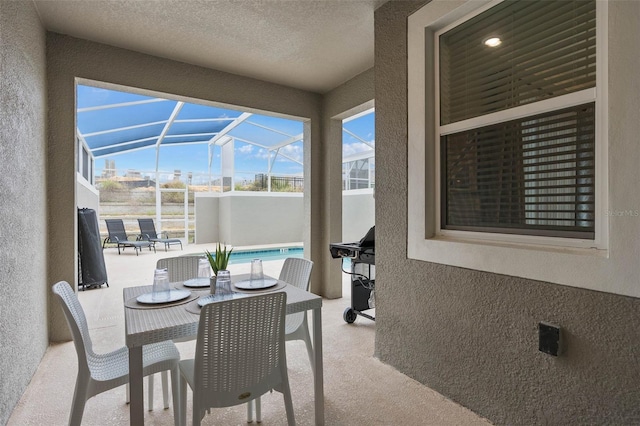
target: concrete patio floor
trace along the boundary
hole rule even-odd
[[[343,299],[323,300],[322,316],[324,367],[325,425],[486,425],[490,423],[467,409],[402,374],[374,357],[375,322],[360,317],[350,326],[342,320],[342,313],[350,303],[350,287],[348,275],[343,274]],[[145,250],[137,257],[131,249],[118,256],[116,248],[106,248],[104,252],[110,286],[79,292],[79,298],[85,310],[96,352],[105,352],[124,345],[124,314],[122,302],[122,288],[151,283],[155,264],[158,259],[192,253],[201,253],[214,245],[186,245],[183,251],[175,247],[166,252],[160,248],[156,254]],[[9,420],[8,426],[47,425],[67,425],[77,370],[77,360],[73,342],[50,345],[39,367]],[[313,378],[304,343],[300,341],[287,342],[287,359],[296,420],[298,425],[314,425]],[[125,386],[92,397],[85,406],[83,425],[129,425],[129,409],[125,401]],[[286,425],[286,418],[282,395],[274,392],[262,397],[262,425]],[[203,419],[203,425],[246,425],[246,405],[233,407],[214,410]],[[173,425],[172,408],[163,410],[161,382],[157,374],[154,389],[154,411],[147,411],[145,402],[145,425]],[[265,274],[278,277],[283,261],[264,261]],[[183,359],[193,357],[195,341],[177,343]],[[249,272],[250,263],[229,265],[232,274]],[[191,417],[191,394],[189,390],[187,405],[189,425]],[[147,392],[145,378],[145,400]]]

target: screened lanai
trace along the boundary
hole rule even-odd
[[[209,189],[233,190],[235,180],[246,180],[262,173],[268,190],[273,175],[302,178],[302,159],[303,121],[263,115],[217,106],[186,102],[84,85],[77,85],[77,138],[84,151],[83,159],[88,161],[84,169],[96,168],[100,177],[112,177],[126,172],[153,173],[156,184],[173,176],[178,171],[191,173],[192,184],[208,185]],[[87,171],[87,180],[91,180],[95,174]]]
[[[85,85],[77,85],[77,135],[81,154],[79,171],[93,184],[96,169],[102,177],[112,177],[119,174],[115,166],[121,161],[128,166],[135,164],[136,172],[154,173],[156,183],[174,175],[177,167],[185,166],[184,172],[191,173],[192,184],[203,184],[221,191],[237,189],[235,183],[246,182],[260,178],[265,182],[260,190],[271,190],[272,177],[276,176],[302,189],[303,157],[303,124],[301,120],[282,118],[217,106],[186,102]],[[343,121],[343,190],[374,187],[375,177],[374,146],[374,110],[370,109]],[[125,167],[120,173],[125,173],[134,167]],[[188,163],[180,162],[180,158],[188,158]]]
[[[77,84],[77,123],[78,173],[87,187],[95,188],[95,198],[99,199],[101,214],[104,218],[125,216],[125,224],[134,232],[136,228],[134,216],[144,214],[155,218],[157,227],[164,231],[173,232],[186,241],[195,240],[196,224],[194,198],[208,194],[265,192],[272,193],[302,193],[304,189],[303,120],[246,111],[238,108],[197,101],[187,101],[84,84]],[[343,120],[343,190],[371,189],[375,186],[374,136],[374,110],[370,109]],[[147,205],[146,208],[124,210],[118,206],[126,205],[135,206]],[[362,203],[358,202],[358,211],[362,211]]]

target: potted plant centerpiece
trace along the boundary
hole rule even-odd
[[[225,271],[221,274],[227,278],[231,277],[227,268],[228,262],[233,249],[231,247],[227,252],[227,248],[226,244],[222,245],[218,243],[214,254],[205,249],[205,254],[209,262],[214,274],[210,279],[211,294],[215,293],[217,277],[221,271]]]

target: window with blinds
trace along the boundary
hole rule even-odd
[[[445,229],[480,230],[494,232],[560,236],[592,239],[594,235],[594,183],[595,177],[594,138],[595,104],[589,104],[472,130],[442,137],[443,146],[441,163],[447,175],[442,187]]]
[[[440,66],[440,123],[443,125],[497,111],[595,87],[595,66],[596,30],[595,0],[557,1],[511,1],[507,0],[439,36]],[[484,43],[491,38],[499,39],[501,43],[493,48]]]
[[[595,239],[595,136],[596,34],[595,1],[505,1],[442,33],[436,40],[439,54],[438,76],[440,91],[439,108],[440,166],[440,229],[587,239]],[[528,105],[524,115],[522,105]]]

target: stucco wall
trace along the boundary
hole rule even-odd
[[[0,122],[0,177],[0,234],[2,238],[0,250],[0,424],[5,424],[36,369],[48,344],[47,315],[47,218],[45,176],[46,170],[45,132],[46,124],[45,35],[32,2],[13,2],[1,1],[0,6]]]
[[[376,276],[376,357],[497,424],[638,424],[640,420],[640,299],[407,259],[407,150],[406,17],[421,4],[417,2],[390,2],[378,9],[375,16],[376,76]],[[624,161],[624,149],[637,149],[638,118],[640,111],[638,56],[634,43],[640,40],[640,2],[609,2],[610,60],[610,113],[615,116],[615,139],[610,141],[610,160],[620,158],[609,167],[617,169],[617,177],[638,186],[638,165]],[[537,323],[546,320],[563,327],[566,353],[557,358],[538,352]]]

